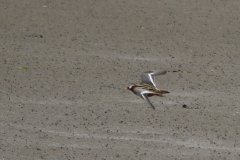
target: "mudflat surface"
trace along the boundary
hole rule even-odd
[[[66,0],[52,1],[26,0],[16,1],[0,1],[1,37],[0,42],[0,105],[0,159],[8,160],[19,159],[126,159],[226,159],[240,159],[240,108],[239,104],[240,82],[239,74],[240,66],[240,41],[239,0],[222,1],[190,0],[147,1],[143,0],[135,1],[80,1]],[[152,109],[140,98],[130,92],[122,89],[131,84],[140,82],[140,74],[145,71],[155,69],[168,70],[167,75],[155,77],[157,87],[171,91],[163,97],[153,97],[149,98],[157,109]],[[187,107],[183,108],[184,103]]]

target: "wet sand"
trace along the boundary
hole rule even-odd
[[[17,2],[9,1],[0,3],[1,31],[1,46],[0,62],[1,66],[0,91],[1,106],[0,111],[1,138],[0,159],[8,160],[19,159],[182,159],[240,159],[240,140],[239,73],[240,68],[239,25],[239,2],[233,0],[225,2],[193,1],[189,0],[152,2],[140,1],[103,2],[87,1],[65,1],[61,0],[57,2],[21,0]],[[149,98],[156,108],[155,111],[139,97],[123,89],[130,84],[140,82],[140,74],[145,71],[155,69],[168,70],[167,74],[155,78],[157,86],[170,92],[163,97],[153,97]],[[29,68],[20,68],[24,66]]]

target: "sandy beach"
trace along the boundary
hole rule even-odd
[[[177,159],[190,160],[195,159],[214,160],[227,159],[240,160],[240,108],[239,104],[240,88],[239,72],[240,68],[240,47],[239,10],[240,2],[236,0],[225,1],[187,0],[177,1],[173,0],[165,1],[100,1],[62,0],[56,1],[22,0],[20,1],[0,1],[1,36],[0,51],[0,102],[0,135],[1,139],[0,154],[0,160],[12,160],[16,159],[35,160],[46,159],[55,160],[123,159],[164,160]],[[140,74],[147,70],[166,70],[168,74],[155,77],[155,81],[158,88],[165,89],[170,92],[162,97],[151,97],[150,100],[157,110],[153,110],[143,99],[124,89],[129,85],[141,83]]]

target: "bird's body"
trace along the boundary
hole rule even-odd
[[[150,106],[154,109],[156,109],[155,108],[149,100],[148,97],[156,96],[160,96],[160,97],[164,96],[162,94],[170,93],[168,91],[160,89],[157,88],[154,82],[154,78],[153,76],[159,75],[166,74],[166,71],[163,71],[156,70],[152,71],[147,71],[141,74],[141,76],[142,82],[138,85],[131,85],[124,89],[127,89],[131,91],[135,94],[146,100]]]

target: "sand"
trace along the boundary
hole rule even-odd
[[[72,159],[175,159],[240,159],[240,114],[239,97],[240,85],[239,72],[240,68],[239,13],[240,2],[236,0],[225,1],[187,0],[177,1],[173,0],[163,1],[83,1],[65,0],[53,1],[23,0],[19,1],[0,1],[0,16],[1,20],[0,67],[1,72],[0,85],[0,113],[1,137],[0,160],[26,159],[54,159],[61,160]],[[158,76],[155,79],[158,88],[167,89],[170,93],[162,97],[153,97],[149,98],[156,108],[155,111],[143,100],[130,92],[123,89],[129,85],[141,82],[140,75],[144,71],[158,69],[168,71],[166,75]]]

